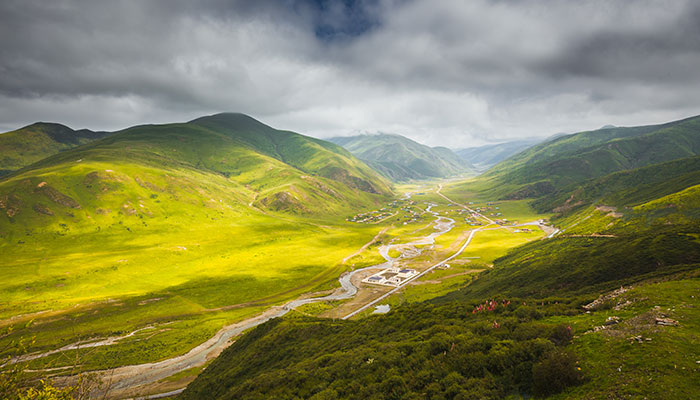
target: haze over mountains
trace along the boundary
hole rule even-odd
[[[398,181],[416,180],[432,178],[441,178],[464,174],[474,174],[474,167],[466,160],[459,157],[450,149],[443,147],[430,147],[416,142],[403,136],[390,134],[374,134],[332,138],[327,140],[342,146],[376,170],[391,180]]]
[[[515,154],[516,154],[544,140],[540,139],[525,139],[519,140],[509,141],[502,143],[459,149],[455,151],[458,156],[471,163],[474,167],[480,171],[484,171]]]

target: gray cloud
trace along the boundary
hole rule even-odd
[[[431,145],[467,146],[499,138],[546,136],[557,132],[590,129],[606,124],[627,125],[661,122],[700,113],[700,71],[700,5],[690,0],[668,1],[652,0],[564,2],[555,0],[476,0],[465,2],[442,0],[376,0],[332,2],[323,0],[201,1],[120,1],[116,2],[8,0],[0,3],[0,129],[8,130],[39,120],[50,120],[93,129],[117,129],[140,123],[181,121],[220,111],[243,111],[271,125],[320,137],[378,131],[403,134]]]

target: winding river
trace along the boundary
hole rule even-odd
[[[400,259],[404,260],[414,258],[422,252],[414,246],[433,245],[437,237],[450,231],[455,225],[455,220],[442,216],[431,209],[438,205],[429,203],[424,212],[434,215],[436,219],[432,222],[433,232],[426,236],[407,243],[381,245],[378,250],[385,262],[345,273],[339,277],[341,287],[331,294],[325,296],[293,300],[280,307],[272,307],[260,315],[241,322],[223,327],[211,338],[183,355],[158,362],[126,366],[107,371],[104,375],[105,381],[109,380],[110,396],[144,385],[156,382],[184,370],[204,365],[207,360],[216,356],[228,346],[230,339],[247,330],[284,315],[294,308],[311,303],[349,299],[356,295],[358,288],[351,282],[354,276],[365,271],[390,268]],[[402,254],[398,257],[393,258],[389,256],[390,250],[397,250]],[[50,352],[32,357],[37,358],[54,353]],[[109,342],[103,341],[104,345],[116,343],[115,339]],[[347,318],[357,313],[358,309],[344,318]],[[410,194],[406,194],[405,198],[410,198]]]

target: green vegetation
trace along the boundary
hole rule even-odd
[[[600,292],[641,280],[697,269],[700,259],[700,248],[693,234],[700,232],[697,225],[691,226],[662,226],[653,230],[637,232],[626,236],[610,237],[583,237],[559,238],[529,243],[510,252],[505,256],[496,260],[493,269],[484,272],[470,285],[447,296],[446,299],[477,298],[499,295],[542,298],[549,296],[584,293],[593,291]]]
[[[59,153],[0,179],[0,247],[4,263],[0,271],[0,314],[3,326],[16,328],[0,338],[0,347],[23,337],[36,337],[31,351],[48,351],[83,340],[116,338],[113,345],[65,351],[18,364],[35,370],[67,366],[80,357],[82,369],[96,369],[165,359],[182,353],[209,338],[222,327],[304,294],[333,289],[341,272],[380,263],[379,245],[407,243],[432,233],[434,217],[425,208],[456,221],[454,228],[431,243],[414,246],[422,252],[411,259],[402,258],[402,266],[423,270],[456,253],[473,229],[478,229],[464,253],[415,280],[379,303],[392,306],[388,314],[372,316],[372,307],[349,321],[318,318],[313,316],[342,316],[343,307],[362,305],[389,289],[369,288],[355,299],[308,304],[247,332],[205,369],[192,368],[170,378],[170,383],[198,375],[182,398],[443,399],[482,398],[695,398],[700,389],[696,376],[700,359],[696,310],[700,305],[700,204],[699,117],[652,127],[606,129],[561,137],[526,150],[481,176],[467,181],[443,182],[443,194],[495,221],[493,225],[441,197],[433,186],[413,184],[398,187],[414,194],[409,198],[393,198],[390,184],[345,150],[330,143],[271,128],[241,114],[222,114],[179,124],[134,127],[89,144]],[[561,230],[545,240],[547,227],[521,224],[549,218]],[[6,348],[0,356],[16,356],[20,352]]]
[[[470,163],[480,170],[485,170],[535,145],[542,140],[537,139],[527,139],[523,140],[518,140],[495,144],[486,145],[475,147],[466,148],[455,151],[458,156]]]
[[[480,231],[474,238],[471,243],[463,253],[463,257],[478,257],[479,261],[491,264],[494,260],[504,255],[510,249],[521,245],[542,237],[542,233],[536,226],[529,226],[526,228],[531,228],[531,232],[520,232],[514,233],[510,230],[503,228],[497,228]]]
[[[63,125],[51,123],[36,123],[14,131],[0,134],[0,176],[22,168],[59,152],[82,145],[109,135],[109,132],[95,132],[84,129],[75,131]]]
[[[93,349],[83,367],[96,368],[159,360],[181,354],[212,336],[222,326],[251,316],[269,306],[282,303],[310,291],[329,288],[343,271],[376,259],[363,255],[341,262],[368,242],[382,228],[345,223],[342,217],[354,211],[371,209],[387,202],[391,191],[384,180],[341,147],[290,132],[277,131],[241,114],[222,114],[181,124],[134,127],[89,144],[54,155],[0,180],[0,251],[3,261],[0,271],[0,314],[4,325],[36,321],[0,339],[0,344],[16,338],[37,336],[32,351],[47,351],[85,339],[121,336],[148,326],[157,327],[114,344]],[[72,351],[32,361],[33,368],[64,366]]]
[[[394,181],[402,181],[446,177],[468,173],[473,173],[474,169],[468,162],[462,159],[449,149],[442,147],[432,148],[418,143],[399,135],[380,134],[342,137],[328,139],[332,142],[342,146],[367,163],[380,173]]]
[[[698,155],[700,151],[700,116],[660,125],[626,128],[603,129],[560,137],[533,147],[495,166],[480,179],[487,183],[491,195],[503,198],[537,198],[567,188],[571,189],[589,179],[602,177],[617,171],[628,170]]]
[[[452,303],[438,306],[424,303],[406,305],[384,316],[375,316],[356,321],[331,321],[297,317],[274,320],[256,328],[228,349],[188,387],[180,397],[184,399],[214,398],[219,399],[259,398],[374,399],[469,398],[502,398],[514,393],[529,393],[553,378],[560,377],[565,386],[582,382],[584,376],[578,371],[575,358],[560,351],[570,340],[565,327],[563,336],[556,325],[540,323],[525,307],[514,301],[490,311],[471,314],[477,304]],[[533,379],[533,372],[547,367],[553,361],[565,366]],[[552,307],[542,307],[536,318],[559,312]],[[559,304],[558,311],[572,306]]]
[[[183,394],[184,399],[199,397],[206,391],[214,398],[367,398],[386,399],[529,398],[695,398],[700,390],[695,374],[699,371],[698,322],[694,314],[700,303],[700,232],[697,221],[700,215],[697,145],[698,118],[659,126],[609,129],[563,137],[529,149],[474,180],[448,184],[441,193],[494,219],[525,222],[548,217],[563,230],[552,239],[538,240],[544,234],[536,227],[507,226],[480,231],[450,269],[435,270],[380,303],[392,306],[388,315],[372,315],[369,309],[352,321],[337,321],[291,316],[262,325],[224,352]],[[440,237],[414,261],[424,263],[444,255],[470,225],[427,189],[415,187],[414,201],[443,203],[433,210],[457,220],[457,229]],[[410,242],[411,231],[403,230],[401,242]],[[526,200],[497,199],[538,197],[532,205]],[[244,367],[239,360],[253,360]],[[470,268],[484,270],[476,275]]]
[[[700,157],[691,157],[678,160],[652,165],[646,167],[613,173],[600,178],[591,179],[582,184],[564,188],[552,194],[539,199],[533,202],[534,207],[540,210],[555,210],[565,214],[576,208],[596,204],[614,206],[619,208],[633,206],[677,192],[700,182]]]

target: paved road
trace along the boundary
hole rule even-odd
[[[230,339],[249,329],[284,315],[293,309],[302,305],[318,302],[349,299],[357,294],[358,288],[351,283],[353,275],[372,269],[392,267],[396,259],[388,256],[389,250],[394,248],[402,252],[403,258],[412,258],[421,253],[405,253],[407,247],[434,244],[437,237],[451,230],[455,225],[455,220],[442,216],[431,210],[433,206],[429,205],[425,211],[437,217],[433,223],[434,232],[426,236],[408,243],[384,246],[380,252],[386,261],[381,264],[355,270],[339,277],[340,288],[330,295],[311,298],[293,300],[282,306],[272,307],[256,317],[224,327],[211,338],[183,355],[158,362],[125,366],[103,372],[103,376],[111,397],[129,393],[136,388],[153,383],[185,370],[203,365],[230,345]],[[469,245],[475,233],[484,227],[472,229],[464,245],[454,254],[404,282],[398,287],[342,318],[348,319],[394,293],[406,284],[426,274],[438,266],[455,258]],[[451,203],[459,205],[438,192],[438,193]],[[491,220],[477,213],[487,221]],[[405,198],[411,198],[408,193]],[[468,207],[460,205],[473,212]]]
[[[419,274],[416,275],[411,278],[406,280],[401,284],[395,288],[376,299],[349,314],[341,319],[348,319],[372,306],[400,290],[408,283],[428,273],[437,267],[455,258],[464,251],[471,241],[476,232],[483,228],[477,228],[471,230],[468,238],[462,247],[455,253],[449,257],[434,265]]]
[[[272,307],[256,317],[222,328],[215,336],[183,355],[158,362],[120,367],[112,370],[106,371],[103,376],[111,396],[127,393],[135,388],[153,383],[185,370],[203,365],[210,359],[217,356],[224,349],[230,345],[230,339],[249,329],[275,318],[281,317],[294,308],[307,304],[324,301],[343,300],[351,298],[357,293],[358,289],[351,281],[354,275],[372,269],[391,267],[396,260],[388,256],[388,251],[394,244],[382,249],[381,253],[386,261],[381,264],[355,270],[344,274],[339,277],[340,288],[330,295],[319,297],[293,300],[280,307]],[[441,216],[431,210],[432,206],[428,206],[425,210],[438,218],[433,222],[435,231],[424,237],[409,243],[395,246],[427,245],[434,244],[435,238],[451,230],[455,223],[453,219]],[[420,253],[412,254],[413,258]]]

